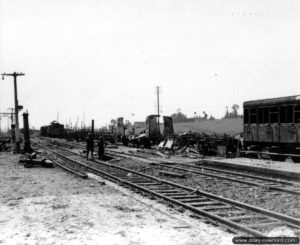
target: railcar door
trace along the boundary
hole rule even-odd
[[[251,141],[251,136],[250,125],[249,124],[245,124],[244,127],[244,141],[247,142]]]
[[[271,107],[270,110],[270,124],[272,131],[272,142],[275,143],[279,143],[279,138],[280,134],[279,129],[280,129],[279,124],[279,108],[277,107]]]
[[[244,139],[245,143],[248,142],[252,141],[251,140],[251,135],[249,121],[249,109],[246,109],[245,107],[244,112]]]
[[[255,142],[258,141],[257,132],[257,124],[251,124],[250,127],[251,141]]]
[[[294,141],[294,135],[293,128],[293,124],[289,124],[285,123],[284,124],[280,124],[280,143],[293,143]]]
[[[295,139],[294,134],[295,133],[293,129],[293,106],[291,105],[287,105],[289,106],[281,106],[280,109],[280,143],[293,143]]]
[[[295,124],[293,128],[294,134],[293,132],[294,138],[294,143],[300,144],[300,123],[296,124]]]
[[[269,126],[268,124],[259,124],[258,127],[258,141],[261,142],[270,142],[270,135],[268,134]]]
[[[250,127],[251,141],[256,142],[257,142],[258,139],[257,134],[258,133],[257,130],[257,108],[251,108],[250,111],[249,119],[250,123]]]
[[[280,134],[279,130],[280,128],[278,123],[273,123],[275,124],[271,124],[272,132],[272,142],[275,143],[279,143],[279,138]]]
[[[258,113],[258,133],[258,141],[261,142],[270,142],[270,137],[269,130],[270,132],[269,125],[268,108],[259,108]]]

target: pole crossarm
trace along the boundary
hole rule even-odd
[[[3,76],[1,77],[6,76],[23,76],[26,74],[22,73],[18,73],[14,72],[15,73],[4,73],[0,74]]]

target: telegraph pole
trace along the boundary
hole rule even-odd
[[[160,106],[159,95],[161,92],[161,88],[158,86],[156,86],[156,92],[155,90],[157,97],[157,112],[158,118],[157,116],[158,123],[158,127],[157,125],[158,129],[158,132],[160,132]]]
[[[19,76],[23,76],[26,74],[22,73],[18,73],[14,72],[15,73],[5,73],[1,74],[2,76],[2,80],[4,80],[4,76],[10,76],[14,77],[14,91],[15,109],[15,128],[16,146],[16,152],[19,153],[20,151],[20,141],[19,126],[18,113],[19,109],[17,93],[17,77]]]

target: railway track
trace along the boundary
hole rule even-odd
[[[233,171],[224,170],[216,168],[208,167],[203,165],[201,166],[196,165],[187,163],[180,163],[172,161],[168,161],[167,159],[162,160],[167,164],[161,163],[157,163],[157,159],[154,159],[138,154],[127,153],[116,150],[106,149],[107,154],[111,156],[115,156],[125,158],[130,158],[139,160],[156,166],[165,169],[170,169],[175,172],[179,174],[188,174],[201,175],[201,178],[207,180],[217,179],[222,181],[226,184],[233,182],[239,183],[243,186],[254,186],[264,188],[269,191],[278,192],[288,193],[294,195],[300,195],[300,184],[296,182],[260,176],[231,170]],[[79,144],[69,143],[68,144],[75,147],[79,147],[85,150],[85,147]]]
[[[78,155],[71,151],[66,149],[56,148],[46,149],[57,157],[68,163],[70,168],[75,169],[81,172],[92,172],[119,183],[155,197],[160,198],[189,210],[198,215],[208,218],[214,222],[220,223],[233,230],[255,236],[266,236],[270,230],[279,226],[286,226],[295,231],[298,235],[300,231],[300,220],[289,216],[264,209],[218,196],[189,187],[185,186],[162,179],[138,172],[133,170],[97,160],[84,162],[78,160]],[[42,147],[52,147],[50,144],[46,145],[36,142]]]
[[[163,168],[175,170],[180,174],[188,173],[205,176],[204,179],[209,180],[215,178],[220,179],[224,181],[224,183],[233,182],[242,183],[240,184],[261,187],[265,188],[272,191],[284,192],[289,193],[295,195],[300,195],[300,184],[296,182],[275,179],[251,174],[225,170],[203,166],[199,166],[187,163],[169,162],[168,164],[160,163],[156,163],[150,160],[145,161],[152,164]],[[137,157],[141,157],[141,156],[133,154],[119,153],[115,151],[111,152],[111,150],[109,154],[121,157],[125,154],[126,155]],[[172,163],[172,165],[169,164]]]

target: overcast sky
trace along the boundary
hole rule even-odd
[[[97,127],[108,124],[110,119],[122,116],[131,121],[134,112],[134,120],[143,121],[147,115],[154,113],[156,101],[155,86],[162,86],[161,100],[163,115],[170,115],[178,109],[189,116],[205,111],[218,118],[224,115],[225,107],[236,103],[242,106],[243,101],[300,94],[300,1],[277,0],[201,0],[45,0],[0,0],[0,72],[23,72],[27,75],[18,78],[19,103],[29,110],[30,125],[37,127],[47,124],[56,119],[59,111],[59,121],[64,124],[69,122],[70,117],[74,125],[78,117],[81,122],[85,113],[86,125],[93,117]],[[13,78],[8,77],[0,81],[0,113],[13,106]],[[2,127],[8,124],[3,119]]]

